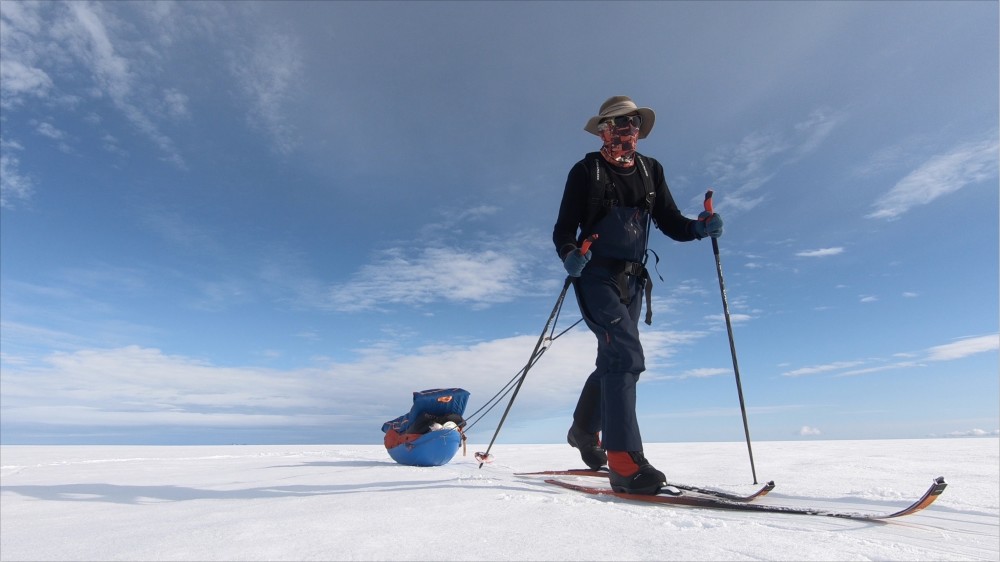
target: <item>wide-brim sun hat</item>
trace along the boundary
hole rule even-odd
[[[652,109],[645,107],[638,107],[632,99],[626,96],[613,96],[605,101],[601,106],[598,115],[591,117],[583,129],[590,133],[599,136],[598,126],[601,121],[613,117],[634,114],[641,115],[642,121],[639,132],[639,139],[645,138],[652,129],[655,121],[655,114]]]

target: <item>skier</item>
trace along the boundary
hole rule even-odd
[[[603,146],[575,164],[569,172],[553,234],[554,245],[572,281],[582,315],[598,341],[596,368],[583,385],[567,439],[570,445],[578,449],[585,464],[594,469],[609,465],[611,487],[620,492],[655,495],[666,482],[665,475],[646,460],[635,410],[637,380],[645,368],[638,327],[643,291],[647,301],[646,323],[652,322],[649,308],[651,280],[645,268],[650,222],[674,241],[683,241],[722,236],[723,222],[719,215],[703,212],[696,221],[683,216],[671,196],[660,162],[636,152],[637,141],[649,135],[656,117],[652,109],[638,106],[627,96],[613,96],[600,105],[599,113],[588,121],[583,129],[601,138]],[[581,254],[578,247],[593,234],[599,235],[589,252]]]

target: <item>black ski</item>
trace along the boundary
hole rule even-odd
[[[769,481],[757,491],[749,495],[742,495],[715,489],[671,482],[667,482],[667,486],[683,491],[695,493],[736,502],[749,502],[764,496],[776,487],[774,481]],[[519,476],[574,476],[608,478],[608,473],[606,469],[599,470],[581,469],[570,469],[566,470],[555,470],[515,474]]]
[[[673,505],[681,505],[711,509],[750,511],[832,517],[866,521],[885,520],[913,514],[932,504],[947,486],[943,477],[937,477],[922,498],[899,511],[875,513],[842,511],[824,508],[806,508],[734,501],[730,500],[683,492],[679,495],[642,495],[616,492],[608,488],[586,486],[555,479],[546,479],[544,482],[572,490],[592,495],[623,499],[632,501]]]

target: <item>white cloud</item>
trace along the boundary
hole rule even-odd
[[[751,132],[734,145],[721,147],[708,156],[707,168],[713,184],[727,190],[724,207],[746,212],[764,201],[765,196],[753,194],[776,176],[780,168],[798,160],[817,149],[846,117],[846,113],[828,108],[815,109],[805,120],[793,125],[790,130],[783,131],[778,126]]]
[[[816,436],[821,435],[821,431],[817,428],[812,427],[808,426],[802,426],[799,430],[798,434],[801,436]]]
[[[981,182],[997,176],[998,145],[997,136],[994,132],[985,140],[970,142],[960,145],[949,151],[932,157],[926,162],[901,180],[887,193],[874,202],[875,211],[866,217],[870,218],[895,219],[914,207],[930,203],[940,197],[954,192],[970,184]]]
[[[880,372],[905,368],[924,367],[924,364],[916,361],[904,361],[886,365],[882,365],[858,369],[853,369],[842,372],[837,375],[839,377],[846,377],[870,374]]]
[[[273,283],[291,290],[301,304],[314,308],[344,312],[384,310],[397,305],[422,307],[432,303],[456,303],[480,309],[499,303],[510,302],[524,296],[559,290],[561,277],[548,277],[548,272],[557,270],[556,275],[565,275],[557,260],[553,259],[547,238],[535,231],[509,232],[501,243],[493,236],[486,236],[482,232],[464,229],[465,225],[493,212],[490,207],[482,207],[471,213],[446,214],[441,223],[425,225],[419,229],[419,246],[409,240],[375,253],[366,264],[356,269],[349,280],[331,285],[305,276],[287,274],[296,266],[284,263],[270,269],[263,275]],[[572,303],[572,289],[567,300]]]
[[[813,250],[807,250],[798,252],[794,255],[801,257],[825,257],[838,255],[844,252],[844,247],[832,247],[830,248],[824,248]]]
[[[67,134],[63,131],[57,128],[51,124],[43,121],[36,126],[36,131],[41,135],[54,140],[61,140],[66,138]]]
[[[41,69],[27,66],[18,60],[0,60],[0,93],[0,104],[5,108],[9,109],[19,104],[27,97],[45,97],[53,87],[52,79]]]
[[[781,133],[774,131],[756,131],[747,135],[736,145],[721,148],[708,157],[708,173],[713,179],[713,184],[721,186],[727,190],[725,205],[743,211],[751,209],[763,200],[762,196],[753,197],[749,195],[773,177],[774,173],[769,165],[771,159],[789,150],[791,146]]]
[[[728,375],[733,373],[732,369],[718,368],[697,368],[685,371],[677,375],[671,375],[648,377],[644,375],[642,380],[648,382],[651,380],[677,380],[709,378],[719,376]]]
[[[129,62],[116,52],[112,38],[104,24],[102,16],[106,16],[99,5],[93,5],[83,2],[75,2],[67,5],[71,13],[75,18],[75,25],[66,28],[74,41],[74,46],[81,49],[77,54],[86,62],[103,91],[118,103],[124,103],[131,93],[133,77],[129,69]]]
[[[183,93],[176,89],[171,89],[164,90],[163,99],[167,115],[173,118],[179,118],[188,117],[190,114],[188,107],[189,98]]]
[[[805,367],[789,371],[782,373],[783,376],[794,377],[817,374],[851,368],[864,364],[864,361],[840,361],[827,364]]]
[[[412,248],[398,247],[382,251],[373,262],[361,268],[350,282],[337,285],[329,289],[326,305],[330,308],[348,312],[379,308],[383,305],[404,303],[420,305],[438,301],[462,302],[483,305],[509,301],[517,297],[526,280],[523,264],[514,255],[490,250],[470,250],[442,247],[427,247],[415,252]]]
[[[173,141],[162,132],[153,118],[146,83],[151,76],[144,75],[149,59],[155,59],[159,55],[151,45],[141,42],[131,42],[117,35],[121,21],[113,12],[119,6],[103,3],[69,2],[64,4],[44,3],[4,3],[2,54],[3,107],[19,104],[29,97],[44,98],[74,104],[81,94],[108,98],[134,128],[154,143],[165,159],[183,167],[183,160]],[[77,93],[63,91],[82,75],[88,75],[92,82],[88,85],[76,85]],[[43,134],[55,133],[59,130],[49,122],[47,130],[39,130]],[[71,60],[80,63],[84,72],[72,67]]]
[[[1000,429],[989,431],[976,428],[968,431],[956,431],[946,434],[945,437],[994,437],[1000,435]]]
[[[292,370],[220,366],[189,357],[168,355],[156,349],[135,346],[51,354],[42,364],[4,363],[3,422],[98,426],[239,426],[330,425],[336,417],[368,419],[372,427],[407,410],[411,391],[425,388],[460,386],[473,392],[483,402],[523,367],[537,337],[520,336],[466,345],[435,345],[404,353],[391,343],[376,344],[358,353],[358,360]],[[520,398],[518,403],[545,415],[553,397],[567,408],[592,366],[593,336],[587,331],[573,331],[560,338],[558,352],[546,351],[547,357],[529,372],[534,392]]]
[[[127,157],[130,153],[121,147],[117,138],[110,134],[105,134],[101,139],[101,146],[108,152],[123,157]]]
[[[694,343],[708,335],[707,331],[684,331],[653,329],[647,329],[642,332],[642,340],[648,371],[643,375],[646,380],[661,378],[657,370],[656,364],[663,364],[676,355],[680,348]],[[591,361],[591,371],[594,349],[584,352]]]
[[[1000,346],[1000,335],[996,334],[991,335],[966,338],[947,344],[936,346],[929,349],[927,359],[931,361],[945,361],[963,358],[972,355],[997,350]]]
[[[884,174],[898,174],[900,170],[917,168],[921,161],[920,155],[934,150],[932,146],[933,137],[920,135],[905,138],[897,144],[884,147],[873,152],[866,161],[857,167],[854,172],[858,177],[872,177]]]
[[[86,337],[71,333],[33,325],[3,320],[0,324],[0,331],[3,335],[3,342],[6,349],[15,348],[13,349],[24,348],[26,342],[30,348],[62,349],[74,349],[83,346],[86,342]],[[68,291],[63,295],[56,295],[56,298],[66,298],[73,295]],[[4,354],[5,364],[11,356]],[[6,369],[3,374],[6,378]],[[26,357],[23,361],[29,361]],[[18,362],[22,361],[19,357]]]
[[[981,353],[991,352],[1000,349],[1000,333],[991,335],[963,338],[951,343],[928,348],[922,353],[896,353],[894,357],[907,359],[903,361],[889,362],[882,359],[873,359],[831,362],[831,363],[800,368],[784,372],[782,376],[793,377],[839,371],[836,376],[854,376],[899,369],[925,367],[927,361],[946,361],[955,360]]]
[[[34,369],[30,377],[39,383],[39,388],[16,384],[18,373],[12,374],[13,379],[7,388],[11,396],[18,397],[30,396],[37,398],[40,392],[56,392],[64,397],[85,403],[92,401],[117,401],[129,404],[144,402],[151,404],[185,404],[223,407],[240,404],[250,407],[267,405],[266,395],[279,401],[271,405],[289,403],[287,397],[283,401],[277,397],[281,379],[268,377],[271,373],[263,369],[217,367],[199,360],[163,354],[160,350],[135,346],[116,349],[85,350],[72,353],[55,353],[45,359],[46,366]],[[303,405],[299,399],[296,404]]]
[[[0,7],[0,107],[10,109],[23,103],[27,98],[48,96],[53,88],[52,78],[38,64],[39,52],[45,43],[37,38],[45,28],[39,13],[40,5],[22,2],[1,2]]]
[[[458,216],[460,220],[474,220],[493,215],[500,211],[500,208],[494,205],[480,205],[478,206],[466,209],[460,209],[458,212]]]
[[[795,125],[796,130],[800,137],[797,146],[798,154],[807,154],[817,149],[823,142],[846,118],[846,113],[839,111],[835,111],[830,108],[821,108],[812,112],[806,120]]]
[[[230,71],[234,76],[243,95],[250,103],[249,119],[252,125],[262,129],[268,134],[275,149],[282,154],[287,154],[296,148],[298,142],[296,130],[287,119],[289,103],[293,100],[303,78],[302,72],[304,65],[298,43],[293,36],[275,33],[267,33],[258,37],[255,43],[234,49],[229,53]]]
[[[169,243],[186,251],[219,256],[223,255],[223,250],[212,234],[210,229],[202,228],[186,218],[182,213],[159,209],[153,209],[141,217],[142,224]]]
[[[751,315],[739,313],[730,313],[730,321],[734,324],[747,322],[753,319]],[[725,322],[725,314],[715,314],[704,317],[708,320],[715,322]]]
[[[2,414],[4,423],[13,422],[83,426],[282,427],[292,425],[328,426],[338,422],[358,423],[376,430],[381,423],[408,410],[412,390],[459,386],[473,393],[475,404],[482,405],[522,371],[537,340],[537,333],[469,343],[439,343],[406,349],[393,333],[389,338],[356,350],[354,358],[321,360],[310,367],[287,369],[220,365],[200,359],[135,345],[117,348],[85,348],[75,352],[55,352],[41,359],[4,357]],[[528,373],[526,383],[531,390],[518,396],[519,419],[550,418],[554,408],[570,412],[585,378],[594,369],[594,336],[585,328],[576,327],[550,343]],[[643,337],[655,351],[646,357],[652,368],[704,334],[648,330]],[[690,377],[705,377],[730,371],[721,369],[693,369],[684,374]],[[651,370],[644,381],[655,380],[657,373]]]
[[[20,171],[20,163],[17,157],[11,154],[9,150],[0,154],[0,207],[7,208],[14,208],[17,202],[28,200],[34,191],[34,182],[30,177]],[[1,143],[6,147],[7,143]]]

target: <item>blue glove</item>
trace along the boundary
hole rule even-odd
[[[713,238],[720,238],[723,232],[723,221],[720,215],[716,213],[712,214],[704,210],[699,216],[697,221],[693,223],[694,232],[698,239],[702,239],[709,235]]]
[[[569,276],[576,277],[580,277],[583,270],[592,257],[592,252],[587,250],[586,254],[581,254],[578,249],[574,247],[566,256],[564,259],[564,266]]]

